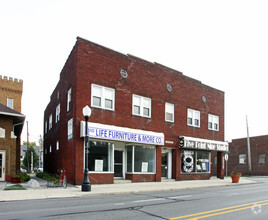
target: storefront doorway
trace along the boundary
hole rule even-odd
[[[5,151],[0,151],[0,181],[5,181]]]
[[[163,151],[162,152],[161,159],[162,159],[161,166],[161,178],[164,179],[171,179],[172,177],[172,149],[170,149],[165,148],[161,150]]]
[[[161,170],[161,177],[163,178],[167,178],[168,176],[168,153],[162,153],[162,157]]]
[[[119,179],[123,179],[124,175],[123,174],[124,167],[123,166],[123,155],[124,151],[122,150],[114,150],[114,178]]]

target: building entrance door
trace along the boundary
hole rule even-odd
[[[123,151],[118,150],[114,150],[114,178],[123,178]]]
[[[0,151],[0,181],[5,181],[5,151]]]
[[[162,153],[162,157],[161,172],[161,176],[164,180],[164,178],[168,178],[168,153]]]

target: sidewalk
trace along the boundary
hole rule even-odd
[[[59,187],[51,188],[47,188],[46,181],[38,178],[34,176],[31,177],[39,182],[40,186],[39,188],[27,188],[27,190],[15,190],[5,191],[3,190],[6,186],[13,185],[9,183],[0,182],[0,201],[22,200],[31,199],[59,198],[68,197],[78,197],[91,196],[104,195],[123,194],[136,193],[158,191],[167,191],[188,189],[197,188],[211,187],[230,186],[236,186],[244,184],[253,184],[257,182],[241,177],[239,183],[232,183],[231,177],[228,177],[223,180],[212,177],[210,180],[192,180],[184,181],[162,182],[153,182],[137,183],[117,184],[113,184],[91,185],[91,192],[81,192],[81,186],[74,186],[70,185],[65,189]],[[26,186],[25,182],[22,186]]]

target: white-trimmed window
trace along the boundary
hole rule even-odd
[[[72,89],[70,88],[67,93],[67,112],[69,112],[71,108],[71,97]]]
[[[200,127],[200,111],[195,110],[191,109],[188,109],[187,120],[187,125],[190,126],[196,127]]]
[[[60,119],[60,104],[58,104],[56,108],[56,115],[55,122],[57,123]]]
[[[133,94],[132,109],[132,114],[134,115],[143,116],[141,117],[146,117],[150,118],[151,116],[151,99],[149,98],[140,96]]]
[[[208,129],[210,130],[219,131],[219,116],[214,115],[210,114],[208,116]]]
[[[239,154],[239,164],[246,164],[246,154]]]
[[[47,121],[45,121],[45,134],[47,134]]]
[[[115,100],[115,90],[111,88],[106,88],[108,87],[101,86],[94,84],[92,84],[91,95],[91,106],[94,107],[101,108],[109,110],[114,110]]]
[[[52,127],[52,114],[50,114],[49,119],[49,131]]]
[[[127,146],[126,145],[127,157],[127,172],[130,173],[155,173],[156,169],[156,150],[154,146],[131,145]]]
[[[56,144],[56,150],[59,150],[59,141],[57,141]]]
[[[265,154],[259,154],[258,157],[258,164],[265,164]]]
[[[12,109],[13,109],[13,105],[14,101],[12,98],[7,98],[7,107],[11,108]]]
[[[172,122],[174,122],[174,104],[168,103],[166,101],[165,106],[165,121]]]
[[[72,139],[73,137],[73,119],[70,119],[68,122],[68,140]]]

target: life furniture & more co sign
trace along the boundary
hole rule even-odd
[[[127,142],[134,143],[139,143],[155,145],[164,145],[164,135],[165,134],[156,132],[139,130],[137,129],[132,129],[128,128],[102,124],[96,123],[88,122],[88,136],[92,138],[105,139],[110,140]],[[81,121],[80,124],[80,137],[85,137],[85,121]]]

